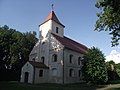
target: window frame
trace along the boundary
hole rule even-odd
[[[82,60],[81,62],[82,58],[83,57],[78,57],[78,65],[82,66],[80,65],[82,65]]]
[[[52,60],[53,62],[57,62],[58,57],[57,54],[53,54],[52,56]]]
[[[73,61],[73,55],[71,53],[69,56],[69,62],[72,63]]]
[[[39,77],[43,77],[43,70],[39,70]]]
[[[69,69],[69,77],[74,77],[75,76],[75,72],[74,69],[70,68],[72,69]]]
[[[56,32],[58,35],[59,31],[58,32],[59,28],[57,26],[56,28]]]
[[[45,59],[45,57],[43,55],[41,58],[41,61],[44,65]]]

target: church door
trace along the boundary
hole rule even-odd
[[[29,73],[27,72],[25,72],[24,82],[27,83],[28,83],[28,81]]]

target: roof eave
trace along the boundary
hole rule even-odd
[[[45,21],[38,26],[40,26],[47,22],[48,21],[53,19],[50,19]],[[54,20],[53,21],[61,25],[61,27],[62,25],[64,29],[65,27],[63,24],[59,23]]]
[[[75,50],[68,47],[65,47],[64,45],[64,49],[68,49],[76,52],[81,54],[85,54],[87,51],[86,52],[80,51]]]

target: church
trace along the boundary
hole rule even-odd
[[[20,82],[30,83],[34,84],[41,83],[56,83],[60,84],[75,83],[83,82],[83,77],[81,67],[82,69],[83,56],[86,51],[87,53],[88,48],[84,45],[77,42],[65,36],[64,35],[64,30],[65,26],[60,22],[56,15],[54,11],[52,10],[48,15],[44,21],[44,22],[39,25],[39,32],[40,34],[38,42],[36,44],[31,52],[29,56],[29,61],[22,67],[21,74],[21,78]]]

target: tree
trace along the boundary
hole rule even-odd
[[[95,30],[100,31],[108,31],[111,36],[112,34],[112,42],[111,40],[112,46],[114,46],[119,45],[120,41],[119,43],[120,37],[120,0],[98,0],[96,4],[96,7],[102,10],[100,11],[102,12],[97,13],[98,19],[96,22]]]
[[[5,25],[6,26],[0,27],[0,74],[1,72],[0,77],[0,79],[5,80],[7,77],[11,80],[10,73],[12,77],[12,79],[17,80],[19,80],[21,69],[24,64],[29,60],[29,55],[32,49],[37,41],[36,35],[34,31],[34,33],[29,32],[23,33],[20,32],[15,30],[16,29],[12,29]],[[10,72],[9,75],[9,77],[5,75],[8,75],[8,72]]]
[[[119,78],[119,76],[116,70],[118,70],[116,67],[116,65],[114,61],[113,60],[106,62],[106,63],[108,75],[108,81],[118,80]]]
[[[94,83],[95,84],[99,84],[107,82],[108,78],[107,74],[107,70],[105,62],[105,58],[103,54],[98,48],[92,47],[92,48],[88,50],[86,54],[84,56],[84,62],[83,71],[84,79],[88,82]]]
[[[116,72],[117,72],[120,78],[120,63],[119,63],[115,65],[116,67]]]

